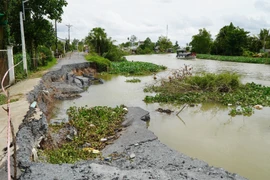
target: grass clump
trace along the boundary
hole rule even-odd
[[[218,55],[202,54],[198,54],[195,56],[199,59],[206,59],[222,61],[240,62],[245,63],[254,63],[265,64],[269,64],[270,60],[270,58],[256,57],[252,57],[236,56],[224,56]]]
[[[142,81],[141,80],[137,78],[132,78],[134,79],[128,79],[124,82],[134,83],[138,83]]]
[[[96,55],[90,54],[85,57],[87,61],[91,62],[95,62],[97,65],[97,71],[99,72],[103,72],[103,71],[107,72],[109,68],[110,70],[111,66],[111,62],[110,60],[103,57]]]
[[[70,120],[68,124],[63,126],[69,126],[73,127],[77,130],[77,134],[72,141],[64,143],[61,147],[50,149],[44,150],[43,153],[47,157],[47,161],[54,164],[69,163],[73,163],[79,160],[85,160],[94,158],[98,156],[98,155],[84,148],[86,143],[91,146],[86,148],[90,149],[101,150],[109,143],[108,141],[104,142],[99,141],[103,138],[112,137],[116,138],[116,133],[121,129],[121,125],[123,121],[126,110],[121,106],[115,108],[98,106],[90,108],[84,107],[70,107],[67,112]],[[57,126],[54,130],[58,130]],[[58,125],[62,127],[63,125]]]
[[[0,105],[7,104],[7,99],[5,95],[1,94],[0,95]],[[10,103],[15,102],[19,100],[19,98],[14,98],[14,97],[10,99]]]
[[[128,75],[126,76],[133,75],[147,75],[159,72],[160,71],[164,70],[167,68],[164,66],[162,66],[151,63],[145,62],[136,62],[124,61],[122,62],[114,62],[113,61],[111,70],[108,72],[111,74]]]
[[[250,115],[254,112],[249,108],[255,105],[270,106],[270,87],[267,87],[253,83],[241,84],[238,75],[233,73],[223,73],[219,74],[206,73],[194,76],[190,75],[181,76],[177,75],[171,77],[167,80],[161,80],[160,85],[154,86],[150,86],[144,89],[145,92],[154,92],[158,93],[154,96],[146,96],[144,100],[147,103],[152,103],[156,102],[161,103],[178,104],[195,104],[207,102],[211,102],[220,103],[224,105],[232,104],[234,108],[240,106],[241,108],[240,110],[235,108],[232,109],[230,114],[233,115],[243,114],[244,115]]]
[[[6,104],[7,103],[7,99],[5,95],[1,94],[0,95],[0,105]]]

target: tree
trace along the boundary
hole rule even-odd
[[[129,42],[130,40],[131,46],[133,46],[135,42],[137,39],[138,38],[134,35],[132,35],[129,39],[128,37]]]
[[[210,32],[208,32],[204,27],[203,29],[199,29],[199,33],[198,34],[193,36],[191,41],[190,44],[192,47],[192,51],[197,52],[195,53],[205,54],[209,54],[211,50],[211,47],[213,43]]]
[[[176,41],[174,46],[173,47],[175,51],[180,48],[179,43],[178,45],[178,41]]]
[[[72,45],[72,50],[78,50],[79,42],[80,42],[79,39],[75,39],[77,38],[73,39],[72,43],[71,47]]]
[[[120,47],[125,48],[127,48],[131,46],[131,44],[129,40],[128,42],[122,43],[121,42]]]
[[[150,54],[154,52],[155,44],[156,43],[153,43],[149,37],[147,37],[144,42],[144,43],[140,45],[137,49],[136,53],[139,54]]]
[[[269,46],[270,34],[269,30],[265,29],[261,29],[260,32],[261,33],[257,36],[259,36],[259,40],[261,41],[263,50],[265,51],[266,46],[270,47]]]
[[[63,13],[63,7],[67,5],[66,0],[45,0],[47,1],[39,0],[32,0],[25,3],[25,18],[24,22],[25,34],[25,38],[27,50],[27,53],[30,53],[34,59],[37,55],[37,48],[40,44],[49,48],[55,40],[53,25],[48,20],[57,20],[59,23],[61,20],[61,16]],[[6,29],[8,36],[7,41],[7,45],[11,43],[14,44],[21,44],[21,40],[20,21],[19,12],[22,11],[22,2],[17,0],[5,0],[7,8],[6,13],[6,17],[8,21],[8,25]],[[14,50],[15,53],[21,51],[21,47],[15,47]],[[32,62],[33,66],[28,68],[32,69],[35,68],[36,62]]]
[[[160,36],[156,44],[158,47],[159,45],[159,50],[162,52],[166,52],[168,49],[173,47],[172,42],[168,38],[164,36]]]
[[[108,52],[109,48],[109,47],[111,44],[112,43],[110,38],[107,37],[107,33],[106,35],[105,29],[98,27],[96,27],[91,30],[88,35],[85,39],[88,44],[94,51],[100,55],[104,54],[102,53]]]
[[[261,48],[262,50],[263,45],[262,41],[256,36],[255,35],[253,36],[248,36],[247,45],[247,49],[252,52],[259,52],[260,50]]]
[[[109,37],[107,37],[107,32],[106,34],[105,29],[98,27],[96,27],[91,30],[88,35],[85,39],[85,43],[87,43],[90,47],[93,50],[101,56],[102,56],[110,60],[111,61],[119,61],[123,60],[122,55],[123,57],[123,52],[117,46],[112,43],[116,42],[114,41]]]
[[[247,47],[248,35],[249,32],[248,32],[241,28],[237,27],[235,27],[231,22],[230,25],[221,28],[215,40],[212,52],[221,55],[240,56],[243,54],[243,50]]]

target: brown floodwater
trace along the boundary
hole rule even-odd
[[[150,104],[146,104],[143,100],[145,96],[149,94],[142,91],[145,86],[156,82],[152,76],[139,77],[141,83],[126,83],[125,81],[134,77],[114,76],[107,75],[102,77],[106,82],[103,84],[90,86],[88,90],[82,94],[82,98],[74,100],[67,100],[57,105],[57,110],[58,118],[64,117],[65,111],[71,106],[110,106],[114,107],[122,104],[129,106],[140,107],[150,112],[151,119],[148,128],[156,134],[162,143],[189,156],[203,160],[214,166],[221,167],[231,172],[237,173],[249,179],[258,180],[270,179],[270,107],[265,107],[261,110],[255,110],[255,113],[250,117],[241,116],[231,117],[228,114],[230,107],[222,106],[215,104],[204,104],[193,107],[186,107],[177,117],[176,113],[182,108],[170,105]],[[209,72],[218,73],[227,71],[237,73],[242,76],[242,82],[253,82],[265,85],[270,86],[270,66],[261,64],[253,64],[226,62],[207,60],[182,60],[176,59],[174,54],[167,54],[165,55],[154,55],[128,56],[127,60],[151,62],[158,64],[167,66],[169,70],[156,74],[158,79],[168,76],[172,70],[182,67],[186,64],[193,66],[193,72]],[[163,114],[155,111],[158,107],[174,110],[171,115]]]

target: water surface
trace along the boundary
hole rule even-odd
[[[59,118],[65,114],[65,110],[71,106],[109,106],[113,107],[123,104],[127,106],[138,106],[150,112],[151,120],[148,128],[156,134],[161,142],[176,150],[184,153],[192,157],[203,160],[214,166],[221,167],[231,172],[238,173],[243,176],[253,180],[264,179],[270,179],[270,108],[267,107],[262,110],[255,110],[255,114],[250,117],[239,116],[231,118],[228,114],[230,108],[214,104],[205,104],[194,107],[187,107],[176,117],[176,113],[182,108],[169,105],[150,104],[146,104],[142,101],[147,94],[143,92],[143,88],[147,85],[155,83],[153,76],[139,77],[142,83],[126,83],[125,80],[133,77],[115,76],[101,77],[105,80],[105,84],[90,86],[87,92],[82,93],[82,98],[63,102],[58,105],[59,113]],[[182,67],[184,64],[188,65],[192,65],[194,73],[201,72],[209,72],[218,73],[228,71],[238,73],[242,76],[242,82],[253,82],[270,86],[270,66],[261,64],[253,64],[213,61],[211,60],[182,60],[176,59],[174,54],[158,55],[128,56],[128,60],[151,62],[158,64],[167,66],[168,70],[160,73],[156,75],[158,79],[165,77],[174,69]],[[167,108],[175,111],[171,115],[163,114],[155,111],[158,107]]]

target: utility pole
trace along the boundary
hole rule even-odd
[[[22,1],[22,4],[23,12],[20,11],[20,19],[21,35],[22,46],[23,62],[23,66],[24,70],[26,73],[27,74],[28,74],[27,67],[26,52],[25,42],[24,29],[23,20],[25,20],[25,14],[24,3],[28,2],[30,0],[24,0],[26,1]]]
[[[55,44],[56,46],[55,55],[58,56],[58,43],[57,30],[57,21],[55,18],[55,36],[56,40]]]
[[[65,26],[69,27],[68,28],[68,34],[69,44],[70,42],[70,28],[73,26],[69,24]]]

